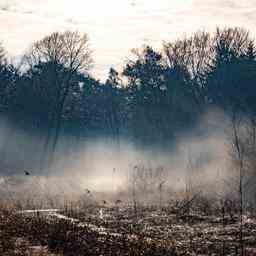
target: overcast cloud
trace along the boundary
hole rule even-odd
[[[123,63],[131,48],[139,47],[143,44],[150,44],[157,47],[161,46],[162,41],[169,41],[185,34],[190,34],[200,29],[214,30],[216,26],[241,26],[251,30],[255,35],[256,19],[256,0],[143,0],[71,0],[18,0],[0,0],[0,39],[4,44],[10,55],[15,56],[21,55],[29,46],[34,41],[54,31],[61,31],[69,29],[77,30],[88,33],[93,51],[95,66],[93,71],[97,77],[104,78],[106,75],[110,66],[120,67]]]

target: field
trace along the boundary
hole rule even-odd
[[[200,198],[200,205],[197,201],[190,204],[176,201],[161,208],[153,205],[147,206],[137,205],[136,209],[133,205],[129,205],[120,201],[109,205],[105,202],[101,204],[93,204],[80,208],[72,204],[68,204],[62,209],[22,211],[3,205],[1,206],[0,219],[0,255],[53,255],[93,255],[97,256],[104,255],[146,255],[150,256],[175,255],[256,255],[256,218],[252,210],[242,217],[242,224],[237,212],[227,207],[220,208],[204,203]]]

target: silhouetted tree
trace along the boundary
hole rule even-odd
[[[207,82],[208,98],[212,103],[222,107],[226,111],[230,113],[236,112],[238,111],[249,112],[253,111],[254,105],[252,98],[255,98],[256,94],[256,87],[254,86],[256,79],[255,64],[255,60],[251,55],[253,50],[252,47],[252,42],[247,31],[236,28],[234,29],[217,30],[215,37],[214,44],[215,56],[210,71],[207,75]]]
[[[174,63],[170,66],[166,62],[160,53],[156,52],[151,47],[145,47],[141,53],[136,52],[137,60],[131,60],[125,67],[123,74],[128,77],[128,88],[129,92],[128,103],[130,105],[131,127],[135,135],[139,138],[144,138],[145,142],[151,142],[169,141],[173,139],[177,131],[181,129],[190,122],[191,115],[191,111],[193,103],[189,98],[189,88],[187,84],[188,71],[181,65]]]
[[[19,79],[19,73],[18,69],[8,62],[6,54],[6,52],[1,44],[0,45],[0,112],[4,112],[8,110],[10,111],[11,106],[13,99],[17,86],[17,82]]]
[[[97,128],[97,122],[95,121],[99,108],[97,104],[97,99],[101,86],[100,82],[96,80],[90,76],[86,75],[80,75],[78,85],[75,90],[72,90],[68,97],[66,102],[66,106],[64,118],[64,125],[70,132],[70,129],[74,131],[77,137],[82,136],[87,136],[89,132]]]
[[[42,168],[48,168],[52,163],[60,136],[65,134],[74,135],[77,139],[101,135],[114,137],[119,144],[120,135],[130,136],[139,141],[151,145],[155,143],[170,145],[179,133],[187,129],[197,123],[197,118],[211,106],[217,106],[221,108],[232,117],[239,114],[245,115],[252,123],[248,128],[250,135],[250,148],[256,146],[256,54],[255,45],[248,31],[240,28],[217,29],[213,36],[206,32],[198,32],[192,36],[170,43],[165,43],[162,54],[148,45],[139,50],[133,50],[133,57],[129,59],[120,75],[115,69],[111,68],[106,82],[100,82],[88,74],[92,62],[87,35],[81,35],[75,32],[54,33],[34,43],[24,58],[25,69],[19,70],[7,62],[4,48],[0,44],[0,111],[10,118],[15,121],[15,125],[21,127],[27,131],[43,131],[46,138],[43,147]]]
[[[112,132],[114,137],[119,145],[120,141],[120,129],[122,128],[124,120],[124,100],[124,92],[122,88],[122,83],[119,77],[119,75],[117,71],[112,68],[111,68],[109,72],[109,76],[104,85],[103,93],[105,97],[105,104],[104,108],[106,112],[107,122],[109,127]]]
[[[202,113],[205,109],[206,99],[205,101],[206,89],[205,76],[208,70],[208,66],[212,63],[212,59],[214,54],[212,47],[212,39],[209,33],[203,31],[195,33],[193,36],[179,40],[178,40],[173,43],[164,43],[164,52],[167,58],[168,62],[168,66],[171,68],[178,67],[186,73],[185,77],[187,89],[187,93],[189,93],[190,97],[199,113]]]
[[[2,64],[5,58],[5,50],[1,42],[0,43],[0,63]]]
[[[135,137],[142,138],[146,142],[153,142],[156,137],[162,136],[161,126],[163,121],[162,117],[165,110],[164,103],[161,99],[164,96],[166,87],[165,82],[165,67],[162,56],[162,55],[148,46],[143,48],[141,52],[137,51],[133,51],[136,57],[136,60],[130,60],[124,69],[123,73],[128,79],[128,88],[129,96],[128,100],[130,115],[130,126],[135,136]]]
[[[33,44],[29,52],[25,55],[24,60],[31,68],[42,65],[43,62],[50,67],[49,73],[45,73],[46,77],[50,80],[54,88],[58,88],[55,93],[53,101],[54,106],[54,110],[52,114],[50,130],[47,137],[45,148],[48,148],[52,137],[52,144],[50,152],[51,158],[53,158],[56,148],[61,128],[62,117],[66,100],[69,94],[72,89],[74,77],[81,72],[87,72],[91,66],[92,62],[91,56],[91,52],[88,46],[88,36],[85,34],[81,35],[77,32],[67,31],[63,33],[56,32]],[[49,159],[49,163],[53,162]]]
[[[10,115],[12,111],[12,106],[14,102],[14,96],[16,92],[17,86],[17,82],[19,78],[18,70],[12,65],[8,63],[6,54],[4,48],[0,45],[0,109],[1,123],[1,127],[6,127],[6,120],[10,119]],[[12,138],[13,131],[13,127],[9,127],[6,129],[2,130],[0,149],[0,162],[1,169],[4,173],[6,170],[7,149],[9,145]]]
[[[11,103],[12,99],[15,92],[18,78],[19,77],[17,69],[12,65],[7,63],[4,63],[0,64],[0,112],[7,111],[8,108],[10,111]]]

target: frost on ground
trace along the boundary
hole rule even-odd
[[[200,213],[179,214],[171,207],[167,207],[160,210],[156,207],[139,207],[135,213],[133,207],[122,205],[113,207],[99,206],[94,205],[82,210],[67,209],[63,210],[52,209],[46,210],[31,210],[19,212],[2,209],[0,216],[0,255],[7,255],[98,255],[159,255],[241,255],[240,232],[241,228],[238,216],[234,215],[232,219],[227,215],[207,215]],[[252,215],[245,215],[243,219],[243,243],[245,255],[256,255],[256,218]]]

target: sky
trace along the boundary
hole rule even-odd
[[[10,56],[17,58],[23,54],[33,42],[55,31],[76,30],[88,33],[90,40],[90,46],[93,52],[94,66],[92,72],[97,78],[105,79],[110,67],[114,67],[119,69],[123,66],[129,55],[132,48],[138,48],[145,44],[153,45],[152,46],[160,49],[163,41],[171,41],[202,29],[212,31],[218,26],[239,26],[244,27],[252,31],[254,35],[256,31],[256,0],[71,0],[0,0],[0,39],[3,43]]]

